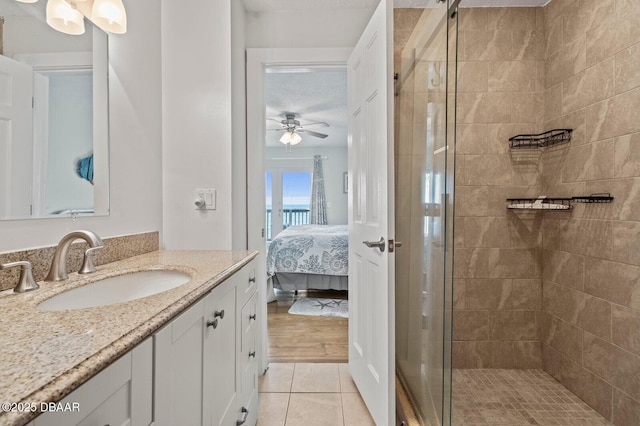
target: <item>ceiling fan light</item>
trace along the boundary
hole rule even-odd
[[[75,35],[83,34],[85,31],[83,15],[65,0],[48,0],[46,7],[46,21],[49,26],[56,30],[66,34]]]
[[[16,0],[16,1],[24,3],[35,3],[39,0]]]
[[[122,0],[95,0],[93,4],[91,19],[97,26],[107,32],[118,34],[124,34],[127,30],[127,20],[126,11],[122,2]]]
[[[295,145],[299,144],[302,140],[301,136],[297,133],[293,132],[292,134],[291,132],[291,139],[290,143],[291,145]]]

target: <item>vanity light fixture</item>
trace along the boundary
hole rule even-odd
[[[127,30],[127,18],[125,9],[122,0],[47,0],[46,13],[46,21],[48,25],[57,30],[66,34],[77,35],[84,33],[84,17],[90,20],[98,27],[107,32],[117,34],[124,34]],[[34,3],[39,0],[15,0],[24,3]]]
[[[282,143],[286,145],[296,145],[302,141],[301,137],[298,133],[294,132],[285,132],[279,140]]]
[[[66,34],[77,35],[84,34],[85,31],[83,15],[75,8],[75,5],[64,0],[48,0],[46,7],[46,21],[48,25],[56,30]]]

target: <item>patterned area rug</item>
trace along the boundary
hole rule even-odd
[[[348,300],[316,298],[302,298],[295,301],[288,312],[290,314],[316,316],[338,317],[343,318],[348,318]]]

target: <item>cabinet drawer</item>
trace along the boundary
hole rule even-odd
[[[239,271],[235,275],[237,280],[238,296],[238,308],[242,307],[255,293],[257,289],[256,264],[256,260],[254,259],[246,265]]]

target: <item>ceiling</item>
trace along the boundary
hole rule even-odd
[[[309,130],[327,134],[327,138],[323,139],[314,137],[301,133],[303,140],[298,146],[302,147],[333,146],[347,146],[347,130],[348,124],[347,101],[347,75],[345,67],[280,67],[268,69],[265,78],[266,117],[281,120],[285,119],[285,113],[296,113],[296,118],[302,124],[321,121],[329,123],[330,127],[310,127]],[[283,147],[279,142],[282,132],[267,130],[267,147]],[[275,129],[279,128],[278,122],[266,121],[266,129]]]

